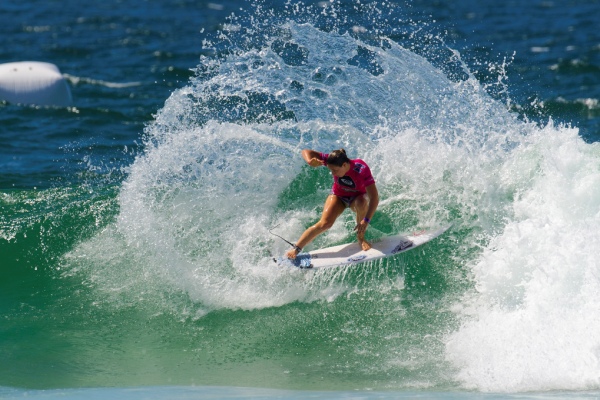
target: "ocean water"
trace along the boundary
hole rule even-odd
[[[68,81],[75,100],[70,108],[48,108],[0,102],[0,398],[475,398],[600,398],[600,104],[600,34],[597,29],[599,1],[378,1],[265,2],[126,1],[9,1],[0,4],[0,62],[33,60],[56,63]],[[332,180],[327,171],[304,166],[299,151],[307,147],[326,151],[340,147],[370,163],[382,200],[368,233],[370,238],[453,223],[451,231],[419,249],[376,263],[319,271],[281,270],[270,258],[288,246],[268,230],[293,240],[318,219]],[[352,240],[352,214],[346,213],[312,247],[340,244]]]

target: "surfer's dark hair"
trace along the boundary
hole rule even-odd
[[[346,154],[346,151],[343,149],[338,149],[340,150],[335,150],[330,153],[326,161],[328,165],[332,165],[340,167],[345,163],[350,161],[350,160]]]

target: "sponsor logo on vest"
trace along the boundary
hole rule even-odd
[[[338,182],[342,185],[345,186],[353,188],[355,187],[355,183],[350,177],[346,176],[339,178]]]

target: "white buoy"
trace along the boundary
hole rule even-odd
[[[72,99],[70,88],[58,69],[55,65],[50,63],[26,61],[0,64],[0,100],[4,100],[11,103],[37,105],[44,106],[54,106],[65,107],[71,105]]]

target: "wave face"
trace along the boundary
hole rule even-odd
[[[520,118],[504,103],[493,98],[461,62],[459,54],[445,48],[413,50],[389,31],[377,37],[364,36],[359,25],[345,33],[301,18],[278,18],[261,9],[261,18],[232,19],[208,49],[189,84],[173,92],[145,130],[144,150],[127,169],[127,176],[114,193],[96,200],[93,209],[111,208],[114,217],[56,258],[55,288],[61,293],[51,310],[69,309],[60,319],[68,331],[84,325],[81,335],[53,339],[77,345],[70,355],[72,363],[90,370],[63,384],[84,386],[182,384],[279,387],[293,389],[457,390],[504,391],[587,390],[599,388],[600,313],[597,250],[600,246],[600,150],[597,143],[584,143],[575,128],[549,122],[540,125]],[[282,270],[271,260],[288,246],[269,233],[269,228],[292,241],[318,219],[332,180],[326,170],[305,167],[299,153],[304,147],[326,151],[344,147],[352,158],[365,158],[375,175],[382,200],[369,232],[371,238],[453,222],[452,231],[423,248],[380,263],[313,272]],[[345,213],[328,233],[315,240],[314,248],[352,241],[352,213]],[[57,221],[85,214],[92,224],[94,213],[74,206],[60,211]]]

